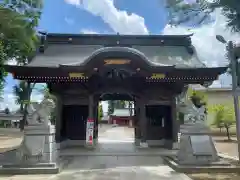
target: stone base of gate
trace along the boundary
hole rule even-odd
[[[135,146],[144,148],[159,147],[171,149],[173,148],[173,141],[171,140],[162,139],[160,140],[148,140],[147,139],[146,144],[142,144],[141,140],[139,139],[135,139]],[[147,147],[146,145],[147,143]]]
[[[67,148],[76,147],[95,148],[98,143],[98,139],[93,139],[93,141],[92,145],[88,144],[86,144],[86,140],[72,140],[69,139],[65,140],[59,143],[57,143],[57,149],[59,150]]]

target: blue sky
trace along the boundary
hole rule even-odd
[[[189,31],[189,26],[194,23],[195,20],[188,23],[188,27],[170,27],[167,23],[167,13],[168,13],[163,4],[164,0],[153,0],[149,1],[143,0],[68,0],[45,0],[43,11],[38,29],[46,31],[50,33],[73,33],[77,34],[82,33],[110,33],[131,34],[188,34],[194,31],[193,43],[196,47],[199,55],[203,61],[209,66],[218,66],[224,64],[225,60],[224,55],[224,46],[215,40],[215,33],[221,33],[228,38],[233,37],[237,37],[224,29],[223,25],[225,21],[226,21],[219,11],[212,16],[213,19],[217,19],[217,21],[200,27],[195,28]],[[6,80],[6,84],[3,102],[0,105],[0,109],[7,106],[11,109],[15,109],[18,107],[14,101],[14,96],[12,92],[12,88],[16,81],[9,75]],[[42,96],[36,89],[32,96],[33,100],[39,100]],[[228,84],[229,78],[224,78],[219,82],[228,82],[224,84]]]
[[[93,31],[100,33],[116,33],[103,19],[101,16],[95,16],[93,13],[86,10],[88,8],[83,8],[75,6],[76,5],[65,3],[68,1],[58,0],[45,0],[45,3],[43,12],[39,27],[41,29],[49,31],[47,32],[68,33],[79,33],[85,30]],[[114,3],[115,8],[119,11],[125,11],[130,14],[130,13],[134,13],[144,18],[145,24],[148,28],[149,32],[155,34],[159,34],[164,27],[167,22],[166,12],[165,8],[161,4],[159,0],[151,0],[151,3],[148,3],[144,0],[115,0]],[[101,0],[97,1],[101,3]],[[58,8],[52,8],[56,6]]]

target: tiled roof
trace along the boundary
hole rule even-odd
[[[81,64],[98,51],[101,51],[107,48],[129,48],[130,51],[138,52],[142,54],[155,66],[170,66],[174,65],[182,67],[203,67],[204,65],[198,58],[194,48],[191,43],[190,35],[99,35],[55,34],[47,34],[45,42],[43,44],[44,49],[44,53],[39,53],[36,55],[28,66],[55,67],[59,65],[72,64]]]
[[[49,45],[47,49],[46,49],[44,53],[39,53],[31,62],[28,66],[52,67],[56,67],[60,65],[80,65],[84,62],[88,60],[94,53],[103,51],[106,49],[111,50],[110,46],[108,48],[98,45]],[[200,62],[196,54],[191,55],[187,51],[186,47],[182,46],[133,46],[130,48],[125,47],[125,50],[137,52],[144,55],[149,61],[152,65],[157,66],[170,66],[175,65],[178,67],[204,67],[203,63]],[[114,47],[111,49],[122,51],[123,47]]]

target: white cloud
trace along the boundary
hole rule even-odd
[[[18,110],[17,109],[21,106],[17,104],[16,104],[15,100],[16,98],[14,94],[10,92],[8,93],[4,93],[3,99],[1,100],[0,105],[0,110],[3,109],[5,109],[7,107],[12,111]],[[43,95],[39,93],[32,93],[31,97],[31,101],[36,102],[41,102],[42,98],[43,100]]]
[[[89,29],[83,29],[82,28],[81,33],[86,34],[101,34],[99,32]]]
[[[104,22],[107,23],[114,32],[122,34],[147,34],[149,33],[147,28],[145,24],[144,18],[134,13],[130,14],[129,15],[126,11],[120,10],[118,10],[114,5],[114,4],[113,0],[66,0],[64,1],[68,3],[76,6],[83,9],[96,16],[97,16],[101,17]]]
[[[240,38],[240,34],[236,34],[232,33],[229,29],[226,28],[226,24],[227,22],[226,18],[222,15],[220,10],[216,10],[213,15],[216,16],[216,20],[213,24],[205,25],[202,26],[198,28],[192,29],[188,29],[184,27],[171,27],[168,25],[165,27],[162,33],[165,34],[189,34],[194,33],[192,40],[193,45],[195,46],[199,57],[201,61],[203,61],[208,66],[222,66],[227,64],[228,62],[225,57],[225,45],[216,40],[216,35],[221,35],[228,40],[235,40]]]
[[[6,64],[11,65],[17,65],[17,63],[16,59],[10,59],[12,60],[8,60]]]
[[[215,16],[216,20],[213,24],[205,25],[198,28],[192,29],[190,30],[184,27],[171,27],[168,25],[165,27],[162,33],[165,34],[187,34],[194,33],[192,40],[193,45],[195,46],[198,54],[198,56],[202,62],[206,63],[206,65],[210,67],[217,66],[223,66],[227,65],[228,61],[225,57],[226,52],[225,49],[225,45],[216,40],[216,35],[221,35],[227,40],[236,40],[240,39],[240,34],[233,33],[228,29],[226,27],[227,19],[221,14],[221,10],[219,9],[218,9],[211,15]],[[231,83],[231,77],[226,75],[222,75],[219,81],[214,82],[215,87],[216,86],[222,84],[226,85],[230,85]]]

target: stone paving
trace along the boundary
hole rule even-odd
[[[119,155],[115,152],[121,151],[128,152],[132,152],[134,145],[130,142],[134,140],[132,134],[133,130],[126,127],[111,127],[103,129],[105,131],[100,133],[99,142],[100,144],[99,149],[104,148],[109,149],[117,154],[112,153],[108,155],[106,154],[103,156],[99,155],[91,156],[86,155],[84,156],[79,155],[77,156],[72,156],[70,161],[68,165],[60,174],[54,175],[21,175],[0,177],[0,180],[42,180],[42,179],[46,180],[50,179],[57,180],[147,180],[145,179],[154,180],[191,180],[187,176],[183,174],[177,173],[167,166],[163,164],[163,159],[158,155],[151,155],[151,151],[144,155],[134,155],[134,154],[126,156],[124,155]]]

